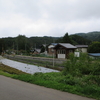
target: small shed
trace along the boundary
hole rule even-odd
[[[51,55],[52,57],[53,53],[55,53],[55,50],[53,48],[59,43],[52,43],[48,45],[48,55]]]
[[[87,51],[88,45],[74,45],[78,48],[76,50],[83,53],[87,53]]]
[[[34,54],[40,54],[41,49],[35,49],[31,50],[31,53]]]
[[[68,58],[69,53],[74,53],[74,52],[76,48],[75,46],[69,43],[58,43],[54,48],[56,52],[55,51],[56,58]]]

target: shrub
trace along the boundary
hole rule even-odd
[[[99,60],[94,60],[88,57],[88,55],[83,53],[84,54],[80,54],[82,55],[78,58],[74,57],[74,54],[70,54],[69,60],[68,60],[64,63],[64,67],[63,74],[65,75],[70,74],[74,76],[89,75],[91,74],[96,75],[100,75],[100,64]]]

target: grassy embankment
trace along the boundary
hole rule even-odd
[[[100,60],[93,60],[89,58],[85,55],[83,55],[78,59],[72,56],[71,54],[70,59],[70,60],[64,63],[65,68],[64,69],[62,72],[57,73],[51,72],[53,73],[44,73],[46,74],[41,73],[37,73],[33,75],[27,74],[20,71],[16,70],[12,68],[8,68],[8,66],[0,65],[0,74],[3,75],[17,79],[27,82],[43,86],[50,88],[58,89],[59,90],[76,94],[89,97],[95,98],[99,100],[100,100]]]

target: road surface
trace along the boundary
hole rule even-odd
[[[76,95],[65,92],[63,92],[56,90],[47,88],[40,86],[39,86],[32,84],[24,82],[10,78],[0,75],[0,100],[95,100],[93,99],[88,98],[84,97],[83,97]]]

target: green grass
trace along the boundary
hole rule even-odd
[[[13,75],[8,73],[1,70],[0,71],[0,75],[3,75],[9,77],[13,77]]]
[[[11,74],[18,74],[16,75],[22,74],[26,74],[26,73],[14,68],[8,66],[3,64],[0,64],[0,70],[2,70],[4,72]]]

